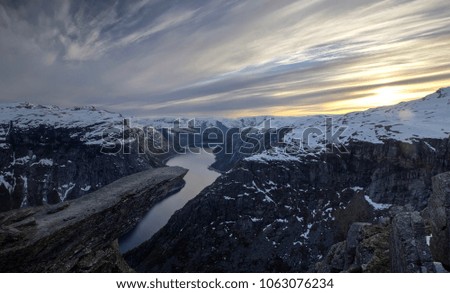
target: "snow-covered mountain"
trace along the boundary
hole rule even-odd
[[[121,129],[124,117],[120,114],[117,114],[102,110],[98,110],[93,107],[85,107],[63,108],[55,106],[50,106],[36,105],[28,103],[15,103],[11,104],[0,104],[0,148],[6,148],[9,146],[4,142],[12,127],[17,131],[23,131],[29,129],[50,127],[54,129],[63,129],[68,133],[70,133],[70,137],[86,144],[101,144],[102,134],[104,130],[116,127]]]
[[[199,127],[203,128],[212,127],[216,127],[222,125],[228,128],[235,128],[258,127],[264,122],[275,118],[272,116],[266,116],[244,117],[236,118],[214,117],[185,117],[182,116],[178,117],[169,117],[147,118],[141,118],[137,117],[131,120],[137,126],[143,127],[144,126],[151,126],[157,129],[160,128],[169,128],[174,127],[176,120],[178,124],[179,122],[179,127],[189,128],[190,127]],[[291,119],[295,119],[294,117]]]
[[[327,118],[331,120],[331,134],[339,133],[339,142],[345,145],[351,142],[357,141],[381,144],[387,140],[393,140],[411,143],[423,138],[436,139],[447,138],[450,134],[450,88],[443,88],[421,99],[400,103],[396,105],[375,108],[359,112],[354,112],[343,115],[321,115],[298,117],[263,116],[238,118],[234,119],[226,118],[178,118],[172,117],[149,119],[142,119],[138,118],[132,119],[133,125],[138,127],[149,126],[156,128],[172,128],[177,120],[180,127],[205,129],[209,127],[217,127],[223,130],[234,128],[239,128],[243,129],[252,127],[263,132],[269,127],[276,129],[288,128],[292,130],[285,133],[283,146],[273,148],[257,154],[247,159],[254,160],[262,159],[267,160],[295,160],[307,154],[320,153],[326,150]],[[314,133],[308,136],[308,142],[304,142],[304,132],[308,133],[312,128]]]
[[[33,105],[28,103],[0,105],[0,211],[44,204],[53,204],[78,197],[91,192],[124,176],[153,167],[162,165],[157,158],[147,153],[139,154],[136,147],[130,147],[130,154],[102,152],[104,132],[113,137],[117,141],[121,139],[131,145],[136,145],[135,139],[132,135],[125,139],[123,135],[123,117],[119,114],[115,114],[90,107],[65,109],[54,106]],[[115,131],[107,133],[111,128]]]
[[[319,153],[324,151],[326,144],[326,118],[332,118],[332,129],[331,134],[338,132],[341,127],[343,131],[339,133],[339,142],[345,145],[356,141],[381,144],[388,140],[392,140],[411,143],[420,139],[441,139],[450,137],[450,88],[444,88],[421,99],[400,103],[396,105],[381,107],[359,112],[353,112],[346,115],[298,117],[282,117],[260,118],[256,125],[263,127],[265,119],[271,119],[271,126],[278,129],[284,127],[293,128],[284,136],[285,147],[269,150],[248,159],[280,160],[293,159],[306,153]],[[318,129],[323,134],[313,134],[309,136],[308,148],[302,145],[304,132],[311,128]],[[429,144],[428,145],[433,151],[434,147]]]
[[[450,136],[450,86],[420,99],[404,102],[391,106],[380,107],[358,112],[354,112],[342,115],[321,115],[297,117],[266,116],[246,117],[233,119],[227,118],[195,118],[195,125],[216,126],[218,121],[229,128],[250,127],[262,128],[268,126],[264,123],[270,120],[270,126],[276,128],[289,127],[295,130],[287,137],[301,137],[302,131],[310,127],[316,127],[323,130],[325,126],[325,120],[328,116],[333,119],[333,125],[336,129],[343,126],[347,128],[340,139],[344,142],[354,140],[365,141],[379,144],[388,139],[410,142],[418,138],[442,138]],[[174,118],[136,119],[137,125],[151,125],[156,128],[173,127],[174,120],[179,120],[181,126],[188,127],[188,122],[194,118]]]

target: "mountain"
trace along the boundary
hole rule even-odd
[[[131,129],[125,129],[123,125],[124,118],[120,115],[96,109],[92,107],[66,109],[53,106],[34,105],[27,103],[0,105],[0,147],[2,155],[0,157],[0,211],[4,211],[14,209],[45,204],[55,204],[69,199],[73,199],[96,190],[124,176],[151,168],[162,166],[160,159],[152,154],[139,152],[137,146],[139,142]],[[122,143],[129,145],[130,154],[118,151],[110,151]],[[112,144],[104,143],[106,136]],[[108,147],[102,152],[103,147]]]
[[[263,116],[238,118],[234,119],[224,118],[174,118],[136,119],[137,125],[150,125],[156,128],[169,128],[174,126],[174,121],[178,120],[181,126],[188,127],[191,120],[195,121],[195,126],[202,128],[212,127],[222,124],[227,128],[246,128],[250,127],[261,128],[266,127],[265,123],[269,121],[271,127],[279,129],[284,127],[294,129],[286,137],[286,143],[297,137],[302,138],[301,133],[309,128],[320,128],[325,134],[326,118],[332,118],[334,131],[343,126],[347,128],[341,136],[341,141],[345,142],[354,141],[362,141],[376,143],[382,143],[386,140],[390,139],[407,142],[411,142],[419,138],[447,138],[450,134],[450,128],[445,126],[450,122],[449,112],[450,108],[450,87],[441,89],[436,92],[421,99],[404,102],[391,106],[380,107],[359,112],[354,112],[343,115],[321,115],[297,117]],[[314,141],[319,142],[323,137],[318,136]]]
[[[228,148],[233,150],[228,154],[217,152],[217,161],[213,166],[218,170],[227,171],[243,159],[251,156],[250,160],[296,160],[305,155],[309,156],[327,151],[329,147],[327,140],[327,133],[333,135],[338,134],[339,143],[344,146],[353,142],[366,142],[376,144],[382,144],[389,140],[412,143],[424,138],[431,139],[438,139],[447,138],[450,134],[450,130],[447,126],[450,122],[450,103],[448,98],[450,94],[450,88],[443,88],[432,94],[421,99],[401,103],[396,105],[376,108],[360,112],[355,112],[343,115],[326,116],[322,115],[299,117],[282,117],[270,116],[248,117],[234,119],[224,118],[175,118],[135,119],[134,123],[138,126],[151,126],[158,129],[165,128],[172,128],[177,125],[188,133],[202,133],[206,129],[216,128],[223,132],[225,136],[221,145],[234,144]],[[260,150],[254,149],[247,154],[243,154],[238,151],[246,142],[241,140],[234,141],[225,135],[227,131],[231,132],[232,129],[246,130],[251,129],[256,130],[255,135],[263,146]],[[264,134],[271,132],[269,128],[274,132],[282,132],[283,142],[275,147],[268,147],[264,141]],[[309,134],[308,141],[304,140],[304,134]],[[197,140],[191,137],[191,143]],[[432,151],[432,146],[428,145]]]
[[[349,144],[356,141],[377,144],[381,144],[388,140],[393,140],[403,142],[412,143],[421,139],[437,139],[448,138],[450,134],[450,127],[448,127],[450,120],[450,88],[443,88],[432,94],[421,99],[401,103],[396,105],[376,108],[365,111],[333,116],[329,117],[332,122],[331,132],[335,132],[343,126],[345,130],[339,135],[340,142],[344,144]],[[284,137],[288,148],[298,148],[295,139],[301,139],[303,132],[309,128],[314,128],[322,131],[323,135],[312,135],[310,142],[310,147],[313,148],[324,144],[326,139],[326,116],[313,116],[311,117],[296,118],[288,117],[272,118],[271,126],[277,128],[288,127],[294,129]],[[319,151],[324,151],[326,148],[319,148]],[[276,156],[276,152],[272,152],[272,156]],[[311,148],[306,151],[311,153]]]
[[[236,156],[232,164],[220,162],[228,171],[172,216],[168,224],[149,240],[124,256],[129,264],[138,271],[147,272],[303,272],[307,271],[416,272],[437,271],[431,255],[449,269],[450,263],[435,250],[431,251],[427,244],[431,238],[432,248],[439,245],[441,251],[450,249],[447,244],[433,245],[432,228],[428,224],[434,211],[429,209],[428,202],[432,193],[432,177],[450,170],[450,88],[445,88],[420,100],[332,117],[333,123],[324,116],[293,118],[273,118],[271,126],[276,129],[286,129],[282,134],[284,139],[272,145],[266,139],[271,130],[263,126],[268,117],[252,119],[255,138],[265,146],[256,153]],[[233,144],[234,154],[239,153],[242,143]],[[218,160],[229,160],[229,156],[217,156]]]
[[[68,109],[24,103],[0,105],[0,210],[8,212],[0,213],[0,262],[13,271],[90,271],[189,272],[430,272],[450,270],[448,224],[450,189],[450,120],[450,87],[419,100],[344,115],[300,117],[253,117],[238,119],[197,119],[194,124],[184,117],[171,133],[160,128],[175,126],[173,118],[124,120],[121,115],[86,107]],[[149,240],[123,256],[128,266],[118,254],[116,239],[131,229],[150,207],[180,186],[185,170],[167,169],[167,177],[161,175],[164,160],[186,146],[204,146],[210,143],[215,147],[216,161],[212,167],[224,172],[218,179],[173,215],[167,224]],[[197,133],[224,134],[222,143],[209,137],[201,141]],[[148,145],[169,146],[169,153],[157,148],[148,149]],[[143,136],[148,129],[157,129],[149,136]],[[166,183],[160,185],[151,183],[158,178]],[[239,139],[233,139],[234,130],[239,132]],[[45,223],[54,223],[47,231]],[[32,264],[38,258],[39,266]]]

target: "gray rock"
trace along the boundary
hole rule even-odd
[[[38,127],[13,129],[6,140],[8,148],[1,150],[0,161],[0,174],[3,179],[0,183],[0,212],[19,208],[37,206],[45,204],[56,204],[62,201],[77,198],[94,191],[122,177],[153,168],[162,166],[159,156],[148,151],[142,152],[139,143],[143,144],[143,140],[137,140],[126,146],[130,149],[129,154],[119,152],[115,154],[102,152],[102,146],[98,144],[86,144],[82,137],[92,129],[90,128],[75,128],[67,129],[62,127],[43,125]],[[138,136],[138,133],[128,130],[126,136]],[[117,134],[122,136],[122,132]]]
[[[349,230],[347,240],[333,245],[323,260],[314,266],[313,272],[329,273],[342,272],[369,272],[373,273],[390,272],[389,234],[389,227],[380,225],[374,225],[367,223],[354,223]]]
[[[417,273],[436,272],[430,250],[426,243],[426,236],[424,222],[419,212],[402,212],[394,216],[391,225],[390,245],[391,263],[391,272],[410,273]]]
[[[431,251],[435,260],[441,262],[447,270],[450,268],[450,172],[433,176],[433,193],[429,200],[429,204],[427,210],[427,214],[430,220],[432,232],[432,236],[430,245],[431,247]]]
[[[347,235],[346,246],[346,256],[345,263],[344,267],[347,268],[351,267],[352,264],[355,264],[356,251],[361,241],[361,233],[365,226],[367,226],[371,224],[369,223],[358,223],[358,222],[351,225]]]
[[[53,272],[92,271],[101,272],[118,271],[129,271],[113,242],[122,235],[131,230],[152,206],[166,196],[174,187],[179,185],[188,170],[178,167],[164,167],[139,173],[122,178],[86,196],[54,206],[44,206],[6,212],[0,215],[0,272]]]
[[[333,245],[322,261],[318,262],[314,267],[313,272],[324,273],[335,273],[342,272],[347,270],[345,263],[347,258],[346,249],[347,244],[345,240],[344,242],[339,242]]]

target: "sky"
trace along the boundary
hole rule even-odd
[[[138,116],[219,116],[230,117],[264,115],[299,116],[323,113],[345,113],[422,97],[450,84],[450,0],[393,1],[343,0],[338,1],[310,0],[291,1],[283,0],[150,0],[104,1],[36,0],[30,1],[0,0],[0,103],[26,102],[64,106],[91,105],[107,110]]]

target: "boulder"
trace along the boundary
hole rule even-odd
[[[395,215],[392,221],[390,229],[390,240],[391,272],[410,273],[417,273],[436,272],[430,250],[426,242],[426,237],[424,221],[419,212],[401,212]]]

